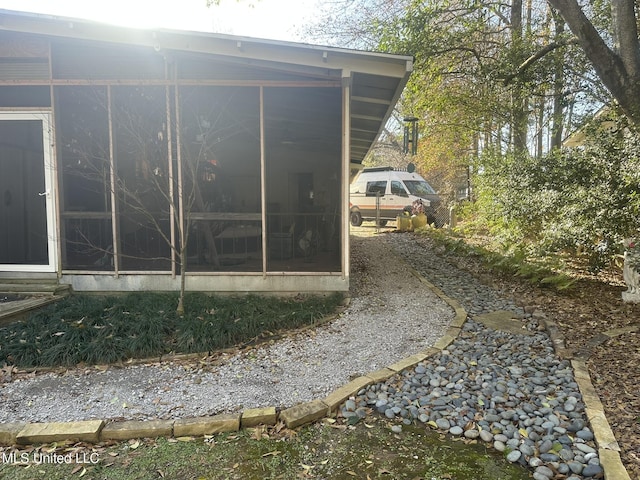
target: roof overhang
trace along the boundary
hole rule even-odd
[[[260,68],[269,68],[316,77],[338,78],[350,85],[350,161],[357,164],[362,163],[382,131],[408,80],[413,68],[413,57],[332,47],[221,34],[160,29],[136,29],[106,24],[87,20],[4,10],[0,9],[0,30],[65,38],[147,47],[159,51],[174,51],[213,55]]]

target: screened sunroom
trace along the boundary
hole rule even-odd
[[[350,164],[362,162],[389,115],[411,71],[411,58],[203,33],[137,30],[53,17],[0,10],[0,277],[54,277],[80,291],[175,290],[184,274],[188,290],[286,292],[347,290],[349,281],[348,190]]]

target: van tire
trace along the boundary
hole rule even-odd
[[[387,220],[380,220],[376,222],[376,226],[379,227],[385,227],[387,223]]]
[[[352,211],[350,214],[350,222],[352,226],[354,226],[358,227],[362,225],[363,221],[362,217],[359,211]]]

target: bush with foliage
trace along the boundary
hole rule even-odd
[[[535,255],[549,255],[561,251],[584,254],[593,270],[601,269],[620,253],[622,239],[640,231],[640,134],[630,128],[623,119],[609,115],[606,121],[594,121],[585,131],[585,143],[579,147],[552,153],[541,158],[504,156],[486,153],[481,160],[481,173],[476,177],[478,202],[472,207],[476,225],[483,224],[507,250],[524,249]]]

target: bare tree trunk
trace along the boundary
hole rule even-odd
[[[527,116],[528,118],[527,106],[528,102],[523,93],[523,88],[516,82],[513,87],[512,94],[512,137],[514,152],[517,155],[527,151]],[[511,29],[512,47],[516,52],[521,48],[523,31],[522,16],[522,0],[513,0],[511,8]]]
[[[541,158],[544,153],[544,137],[543,133],[544,129],[545,114],[545,110],[546,104],[544,95],[539,98],[537,109],[538,108],[537,124],[536,141],[536,149],[535,154],[536,158]]]
[[[179,316],[183,316],[185,312],[184,304],[186,287],[186,271],[187,253],[187,249],[185,244],[183,244],[180,253],[180,259],[181,267],[179,299],[177,309],[176,307],[176,312]]]
[[[565,83],[564,80],[564,56],[561,49],[554,51],[555,59],[553,93],[553,102],[551,143],[550,147],[552,151],[558,149],[562,146],[564,121],[563,108],[563,92]],[[551,13],[554,19],[556,39],[560,39],[563,35],[565,31],[565,22],[561,16],[552,11]]]
[[[551,5],[559,11],[593,65],[596,72],[603,83],[617,101],[624,112],[632,122],[636,124],[640,123],[640,45],[636,21],[634,0],[612,0],[612,13],[615,20],[616,36],[619,46],[619,54],[610,49],[586,16],[576,0],[548,0]]]
[[[207,221],[202,223],[203,227],[202,229],[209,253],[211,262],[215,267],[219,267],[220,263],[215,242],[215,238],[212,229],[211,222]],[[205,205],[197,180],[194,183],[194,204],[198,211],[205,212]]]

